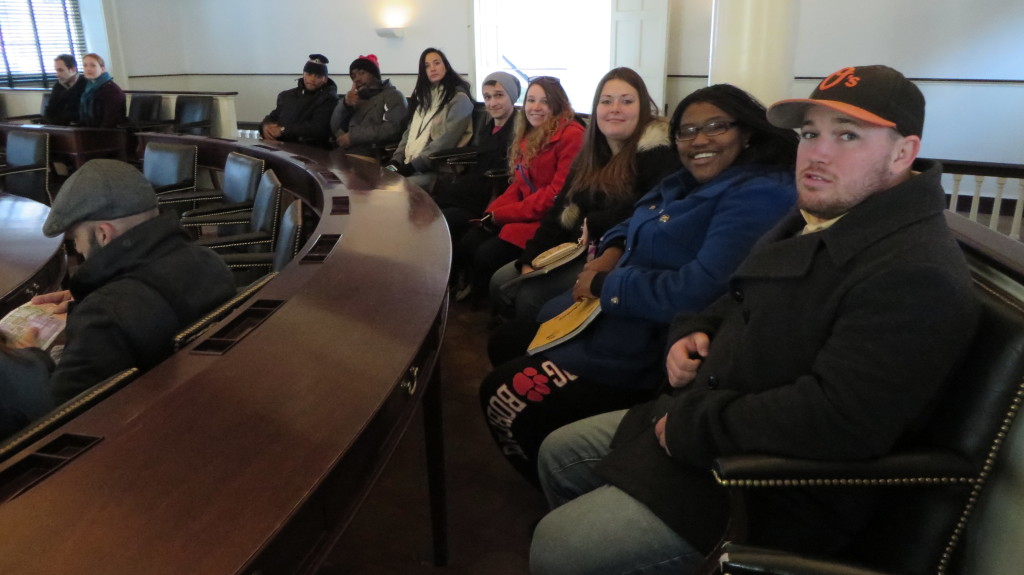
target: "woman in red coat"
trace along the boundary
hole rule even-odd
[[[523,107],[524,120],[517,121],[513,147],[508,159],[513,179],[506,191],[489,204],[481,220],[475,220],[479,225],[466,234],[456,248],[456,270],[469,273],[471,290],[478,294],[485,294],[491,276],[497,269],[518,257],[539,226],[541,218],[552,206],[565,181],[572,163],[583,144],[584,126],[578,121],[558,78],[538,76],[529,83]],[[465,290],[458,295],[465,297]]]

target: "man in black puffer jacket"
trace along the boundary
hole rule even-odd
[[[260,130],[261,137],[269,141],[294,142],[329,147],[332,140],[330,125],[331,117],[338,99],[336,83],[328,77],[327,58],[320,54],[311,54],[303,69],[303,77],[298,82],[297,87],[278,93],[276,108],[264,118]]]

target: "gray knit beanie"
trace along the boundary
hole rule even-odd
[[[519,97],[521,89],[521,85],[518,79],[514,76],[506,72],[498,71],[490,74],[485,78],[482,85],[486,85],[491,82],[496,82],[502,86],[512,102],[515,103]]]

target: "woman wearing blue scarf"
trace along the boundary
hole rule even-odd
[[[88,53],[83,58],[83,72],[87,82],[80,101],[79,122],[81,126],[112,128],[117,126],[126,116],[126,102],[124,93],[105,69],[104,59],[95,53]]]

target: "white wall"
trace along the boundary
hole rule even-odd
[[[158,89],[238,91],[237,115],[240,120],[258,121],[274,107],[277,92],[293,86],[309,54],[322,53],[330,59],[329,69],[341,92],[349,88],[348,64],[359,55],[373,53],[378,56],[384,76],[404,74],[390,79],[408,95],[415,83],[418,55],[429,45],[443,50],[456,70],[466,75],[472,72],[472,0],[377,0],[370,2],[315,0],[288,3],[277,0],[131,0],[117,3],[123,47],[132,89]],[[402,40],[377,37],[375,28],[385,26],[385,10],[407,10],[409,21]]]
[[[433,45],[445,51],[457,71],[473,74],[472,0],[312,0],[286,3],[274,0],[88,0],[101,3],[115,15],[125,73],[114,72],[120,83],[124,75],[133,89],[237,91],[237,118],[255,122],[273,107],[277,92],[293,85],[309,52],[320,52],[330,57],[332,74],[342,90],[348,88],[347,66],[358,55],[373,52],[380,58],[383,73],[408,94],[414,84],[417,58],[424,47]],[[1017,80],[1018,84],[920,82],[928,103],[923,153],[927,156],[1024,164],[1024,83],[1024,46],[1018,35],[1024,28],[1024,2],[1009,0],[858,0],[852,10],[850,0],[803,0],[796,30],[780,30],[779,34],[796,34],[795,76],[820,78],[843,66],[886,62],[914,78]],[[675,103],[692,90],[707,84],[712,0],[670,0],[667,100]],[[383,25],[383,10],[409,8],[409,20],[403,40],[377,38],[373,29]],[[793,80],[791,96],[805,96],[813,88],[815,81]],[[523,42],[540,41],[525,34]]]
[[[849,0],[803,0],[797,34],[795,69],[796,77],[823,76],[847,65],[887,64],[916,79],[1016,80],[1017,84],[988,84],[980,82],[917,82],[928,102],[921,155],[949,159],[1014,163],[1024,163],[1024,87],[1024,43],[1020,42],[1024,25],[1024,2],[1013,0],[858,0],[854,11]],[[794,96],[810,93],[816,82],[794,82]]]

